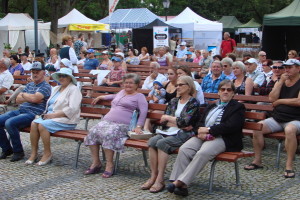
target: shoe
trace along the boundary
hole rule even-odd
[[[171,183],[167,185],[166,189],[171,193],[173,193],[176,187],[175,184]]]
[[[93,168],[89,168],[84,172],[84,176],[85,175],[95,174],[100,172],[102,166],[100,165],[101,166],[97,166]]]
[[[102,175],[102,178],[111,178],[109,177],[113,176],[113,172],[105,171],[104,172]]]
[[[252,170],[263,169],[263,166],[260,166],[256,164],[252,163],[251,163],[243,168],[245,169],[243,170]]]
[[[24,152],[22,151],[23,152],[13,153],[12,159],[11,157],[10,161],[12,162],[15,162],[23,159],[25,156]]]
[[[33,160],[29,160],[29,158],[26,162],[25,160],[25,165],[32,165],[37,161],[37,157]]]
[[[2,153],[0,157],[0,159],[5,159],[9,156],[13,154],[13,150],[11,149],[9,150],[4,152],[3,150]]]
[[[188,196],[188,190],[189,189],[180,187],[178,188],[176,187],[174,191],[174,194],[182,196]]]
[[[53,157],[51,153],[51,156],[45,161],[44,162],[40,161],[35,165],[39,166],[43,166],[48,164],[52,161],[52,157]]]
[[[142,190],[149,190],[152,186],[154,183],[153,181],[152,183],[150,179],[146,181],[141,187]]]
[[[150,188],[150,192],[152,193],[156,193],[160,192],[165,188],[165,184],[162,182],[161,182],[159,187],[156,187],[155,184]]]
[[[285,172],[284,177],[287,178],[294,178],[295,176],[295,171],[293,170],[285,170]],[[291,175],[288,174],[293,174]]]

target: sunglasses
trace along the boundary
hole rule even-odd
[[[223,92],[226,90],[228,92],[232,92],[234,90],[231,88],[220,88],[220,91]]]
[[[175,87],[180,87],[184,85],[188,85],[187,84],[179,83],[181,84],[176,84]]]
[[[226,68],[228,66],[229,65],[224,65],[222,66]]]
[[[69,76],[67,75],[62,74],[58,75],[58,78],[67,78]]]
[[[282,66],[278,67],[280,66],[273,66],[272,69],[284,69],[284,67]]]
[[[265,55],[259,55],[262,56],[267,56]]]

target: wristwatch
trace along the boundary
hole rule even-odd
[[[142,128],[143,127],[139,125],[135,126],[138,128]]]

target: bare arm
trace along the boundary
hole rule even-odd
[[[287,105],[291,106],[300,107],[300,91],[297,98],[280,99],[279,99],[273,102],[273,106],[275,107],[281,104]]]
[[[251,95],[253,91],[254,84],[251,78],[247,78],[245,84],[245,95]]]
[[[5,92],[9,89],[3,87],[1,88],[0,89],[0,94],[6,93]]]
[[[280,93],[282,87],[285,82],[288,78],[288,76],[285,72],[283,75],[282,73],[280,80],[276,82],[272,90],[269,95],[269,100],[272,102],[276,101],[277,100],[278,100]]]
[[[30,94],[21,92],[17,97],[16,102],[16,103],[20,104],[25,102],[34,103],[41,103],[44,97],[44,95],[38,92],[37,92],[34,94]]]

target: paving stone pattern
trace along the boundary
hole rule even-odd
[[[181,199],[181,197],[169,193],[165,190],[156,194],[152,194],[148,191],[139,190],[140,185],[144,183],[149,176],[149,169],[144,167],[142,155],[141,151],[131,148],[127,148],[125,153],[121,154],[118,174],[108,179],[101,178],[100,174],[86,176],[82,174],[90,164],[91,160],[89,150],[86,146],[81,146],[79,164],[77,169],[73,168],[76,146],[77,143],[71,140],[52,137],[51,140],[54,157],[52,164],[45,166],[25,166],[24,163],[26,159],[12,164],[8,159],[0,161],[0,199],[101,199],[118,200],[141,199],[145,200],[149,199],[153,200],[160,199]],[[210,164],[197,176],[189,188],[190,195],[182,199],[248,199],[300,199],[300,192],[299,155],[296,156],[295,165],[295,169],[297,173],[295,179],[285,179],[283,176],[285,157],[284,151],[281,157],[280,169],[274,168],[277,141],[266,139],[267,146],[263,153],[264,163],[264,170],[248,171],[243,170],[243,166],[251,162],[252,158],[240,159],[239,165],[242,186],[235,187],[235,180],[234,167],[233,163],[221,162],[217,164],[216,169],[214,183],[214,190],[213,194],[208,194],[208,181],[210,169]],[[27,159],[30,154],[30,142],[28,133],[21,133],[21,137]],[[166,184],[171,171],[176,155],[171,155],[166,171]],[[252,151],[252,145],[249,137],[245,137],[244,142],[245,150]],[[84,128],[84,120],[81,121],[77,128]],[[98,122],[98,120],[90,120],[90,127]],[[40,143],[39,159],[41,157],[42,151],[42,143]]]

